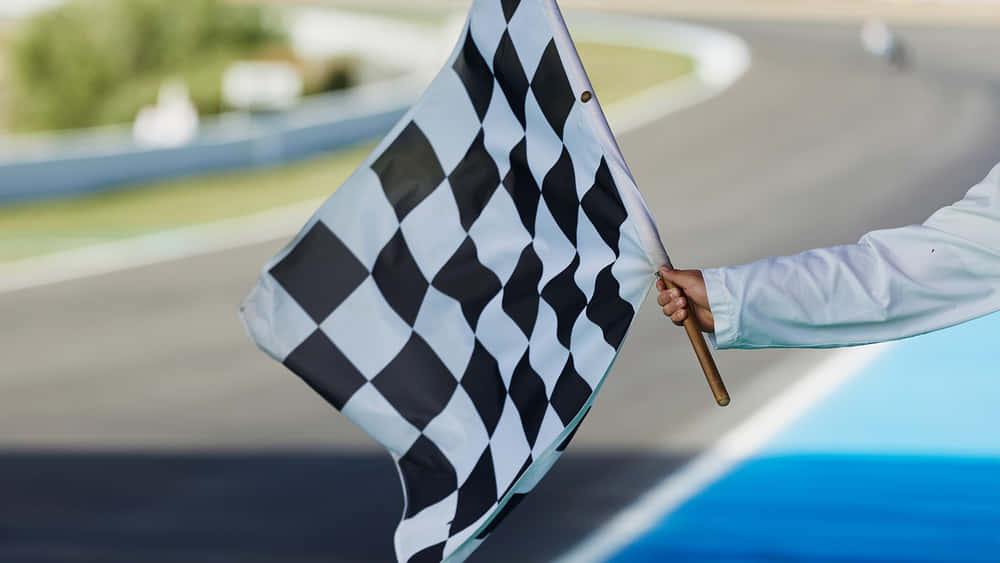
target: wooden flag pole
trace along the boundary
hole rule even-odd
[[[730,404],[730,396],[722,379],[710,350],[702,332],[701,328],[695,317],[694,311],[691,301],[687,299],[687,317],[683,324],[713,394],[718,405],[724,407]],[[668,289],[677,289],[683,296],[683,291],[674,284],[660,276]]]

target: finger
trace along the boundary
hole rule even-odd
[[[672,316],[676,311],[685,309],[685,304],[686,302],[682,299],[678,299],[667,302],[663,307],[664,314],[668,316]]]
[[[659,271],[659,279],[664,282],[664,286],[666,286],[668,281],[672,280],[671,274],[672,270],[664,266]]]
[[[666,288],[664,281],[662,279],[658,279],[656,283],[657,290],[661,292],[667,289]]]
[[[687,287],[687,282],[685,276],[685,271],[668,269],[668,268],[663,267],[660,272],[662,278],[667,281],[683,289]]]
[[[668,317],[672,317],[675,313],[684,309],[677,306],[675,302],[671,302],[662,308],[664,315]]]
[[[687,312],[685,309],[681,309],[672,314],[670,318],[674,323],[679,325],[683,323],[687,318]]]
[[[664,306],[671,301],[677,300],[681,296],[679,291],[675,290],[670,290],[662,291],[658,294],[657,301],[660,306]]]

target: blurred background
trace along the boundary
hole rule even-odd
[[[458,38],[468,2],[427,0],[0,0],[0,562],[388,561],[403,499],[391,458],[280,365],[253,349],[235,312],[261,267],[359,163],[438,71]],[[573,447],[544,482],[474,555],[472,561],[874,560],[996,561],[1000,548],[1000,417],[989,402],[999,386],[996,315],[927,337],[858,352],[790,351],[719,352],[716,356],[734,398],[732,408],[716,409],[685,337],[664,319],[650,298]],[[567,0],[561,3],[600,100],[678,267],[716,267],[853,241],[869,230],[917,223],[979,182],[1000,158],[1000,2],[992,0]],[[625,509],[632,524],[607,527]]]

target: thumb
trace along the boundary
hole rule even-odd
[[[690,288],[697,285],[697,277],[694,273],[694,271],[686,270],[675,270],[664,266],[660,269],[660,273],[664,280],[669,281],[683,290]]]

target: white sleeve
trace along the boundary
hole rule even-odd
[[[937,211],[924,224],[871,232],[856,244],[808,251],[795,256],[769,259],[742,266],[704,270],[704,276],[717,331],[712,342],[719,348],[822,347],[850,346],[897,339],[941,329],[1000,310],[1000,164],[982,182],[971,189],[963,200]]]

